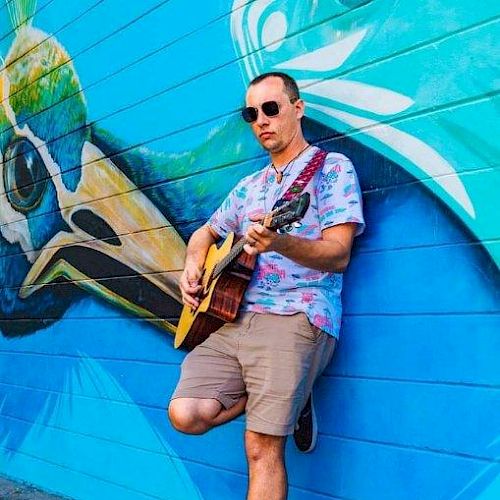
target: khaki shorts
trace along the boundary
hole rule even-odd
[[[335,339],[310,323],[304,313],[297,313],[289,316],[251,313],[241,313],[237,322],[226,324],[188,354],[182,364],[181,377],[172,398],[204,398],[216,399],[227,409],[233,406],[246,393],[248,397],[246,408],[246,429],[264,434],[283,436],[293,433],[297,419],[308,398],[315,380],[325,368],[332,356],[335,346]]]

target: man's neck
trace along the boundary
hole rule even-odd
[[[307,142],[302,135],[296,139],[289,144],[286,148],[279,152],[275,153],[270,153],[272,164],[279,170],[284,167],[297,156],[309,146]]]

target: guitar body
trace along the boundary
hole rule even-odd
[[[202,288],[198,296],[200,303],[197,309],[193,310],[187,306],[183,308],[177,329],[174,343],[175,349],[182,345],[190,349],[206,340],[210,334],[217,330],[226,322],[232,322],[236,319],[240,305],[252,276],[257,257],[249,255],[243,251],[244,239],[236,240],[234,233],[230,233],[219,249],[215,244],[210,247],[206,258],[201,281]],[[306,192],[285,203],[274,209],[261,220],[262,225],[272,230],[277,230],[301,219],[309,206],[311,196]],[[313,170],[309,169],[309,176],[313,175]]]
[[[201,303],[195,311],[184,305],[176,332],[174,348],[181,346],[191,349],[205,340],[212,333],[221,327],[224,323],[234,321],[251,277],[257,259],[243,251],[232,265],[231,265],[216,278],[212,278],[215,266],[228,255],[236,241],[234,233],[230,233],[219,249],[215,244],[210,247],[206,259],[202,277]]]

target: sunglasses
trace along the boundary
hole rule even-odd
[[[261,108],[262,112],[268,117],[273,117],[278,115],[280,111],[280,107],[278,101],[267,101],[261,104]],[[248,123],[252,123],[256,121],[258,117],[258,108],[254,107],[246,107],[241,110],[242,118]],[[292,104],[298,100],[294,98],[289,100]]]

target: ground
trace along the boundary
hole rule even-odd
[[[63,497],[46,493],[30,485],[5,478],[0,476],[0,500],[8,499],[17,500],[51,500],[62,499]]]

